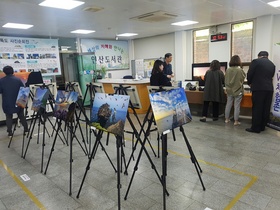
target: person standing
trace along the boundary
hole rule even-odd
[[[204,93],[204,102],[203,106],[202,117],[200,120],[202,122],[206,122],[206,120],[208,113],[209,103],[212,102],[213,110],[213,121],[214,121],[218,120],[219,110],[219,103],[223,102],[224,89],[223,91],[224,79],[224,74],[220,69],[220,62],[217,60],[213,60],[210,64],[210,68],[205,74],[204,78],[205,82]]]
[[[169,80],[165,74],[163,72],[163,61],[159,60],[156,60],[154,63],[153,68],[151,74],[150,81],[150,85],[153,86],[172,86],[171,82]]]
[[[247,80],[252,92],[252,123],[251,127],[246,129],[246,131],[255,133],[259,133],[265,130],[265,127],[269,119],[271,105],[274,88],[273,87],[273,79],[275,72],[275,65],[268,58],[269,55],[267,51],[259,51],[258,58],[253,60],[250,65],[247,75]]]
[[[229,117],[233,102],[234,102],[234,125],[238,125],[241,123],[238,121],[239,117],[240,109],[240,104],[244,94],[244,89],[243,85],[246,75],[244,71],[241,67],[242,67],[241,58],[237,55],[233,55],[229,63],[230,67],[226,70],[225,77],[225,84],[227,97],[227,101],[225,111],[225,123],[231,122],[230,121]]]
[[[171,65],[172,59],[172,54],[170,53],[166,53],[164,59],[165,60],[163,64],[164,68],[163,67],[163,72],[167,77],[169,80],[170,81],[172,80],[170,79],[174,77],[174,74],[172,70],[172,63]]]
[[[28,127],[25,116],[24,115],[24,109],[20,107],[16,106],[16,101],[20,87],[24,86],[21,80],[13,75],[14,71],[12,67],[10,66],[6,66],[2,69],[6,76],[1,79],[0,80],[0,92],[2,95],[2,109],[6,116],[6,123],[8,135],[10,137],[12,136],[12,132],[13,114],[17,113],[18,117],[24,128],[24,132],[28,132]]]

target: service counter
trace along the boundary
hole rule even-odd
[[[104,92],[107,93],[111,94],[115,93],[115,91],[113,87],[113,85],[123,85],[124,87],[131,86],[136,87],[138,95],[140,100],[141,106],[141,108],[136,108],[135,110],[137,114],[145,114],[148,110],[150,103],[148,91],[147,86],[151,85],[150,84],[150,79],[137,80],[133,79],[115,79],[109,78],[107,79],[102,79],[97,81],[98,83],[102,83],[103,84]]]
[[[196,109],[199,113],[199,115],[202,110],[203,100],[203,96],[204,92],[202,91],[195,91],[185,90],[188,101],[189,105],[190,103],[191,112],[193,107],[194,111]],[[252,100],[252,94],[250,93],[245,93],[241,102],[240,107],[241,107],[240,111],[240,115],[249,116],[251,116]],[[223,104],[223,106],[221,106],[221,112],[224,111],[224,107],[226,102],[226,93],[224,96],[225,100]]]

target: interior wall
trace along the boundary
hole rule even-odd
[[[134,59],[140,59],[157,58],[164,57],[165,53],[171,52],[174,56],[175,48],[175,37],[174,33],[170,33],[172,34],[168,34],[156,36],[140,39],[135,39],[134,42]],[[176,59],[173,55],[173,66],[174,64],[174,60]]]
[[[227,39],[226,41],[210,42],[209,40],[209,61],[207,62],[211,62],[213,60],[217,60],[221,62],[229,62],[230,58],[231,50],[231,28],[230,24],[225,24],[227,25],[223,25],[217,26],[217,33],[227,33]]]

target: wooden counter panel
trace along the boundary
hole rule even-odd
[[[188,101],[188,103],[193,104],[203,104],[203,91],[193,91],[185,90]],[[246,108],[251,108],[252,106],[252,102],[251,97],[252,99],[252,94],[250,93],[245,93],[241,102],[240,106]]]
[[[138,93],[142,108],[140,109],[135,109],[136,113],[139,114],[145,114],[148,110],[150,103],[148,91],[147,86],[151,84],[149,83],[140,84],[135,83],[137,84],[132,84],[131,85],[136,86]],[[105,93],[113,94],[114,92],[114,88],[113,90],[112,84],[118,84],[116,83],[103,83],[103,85]],[[132,111],[133,110],[129,109],[129,112],[132,113]],[[129,85],[131,84],[125,84],[126,85],[124,86]]]

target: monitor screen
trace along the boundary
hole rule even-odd
[[[192,64],[192,80],[195,81],[199,81],[199,86],[204,86],[205,84],[204,80],[204,76],[207,70],[209,70],[210,66],[210,63],[195,63],[197,64]],[[227,67],[227,62],[220,62],[221,67],[220,70],[225,74]]]

